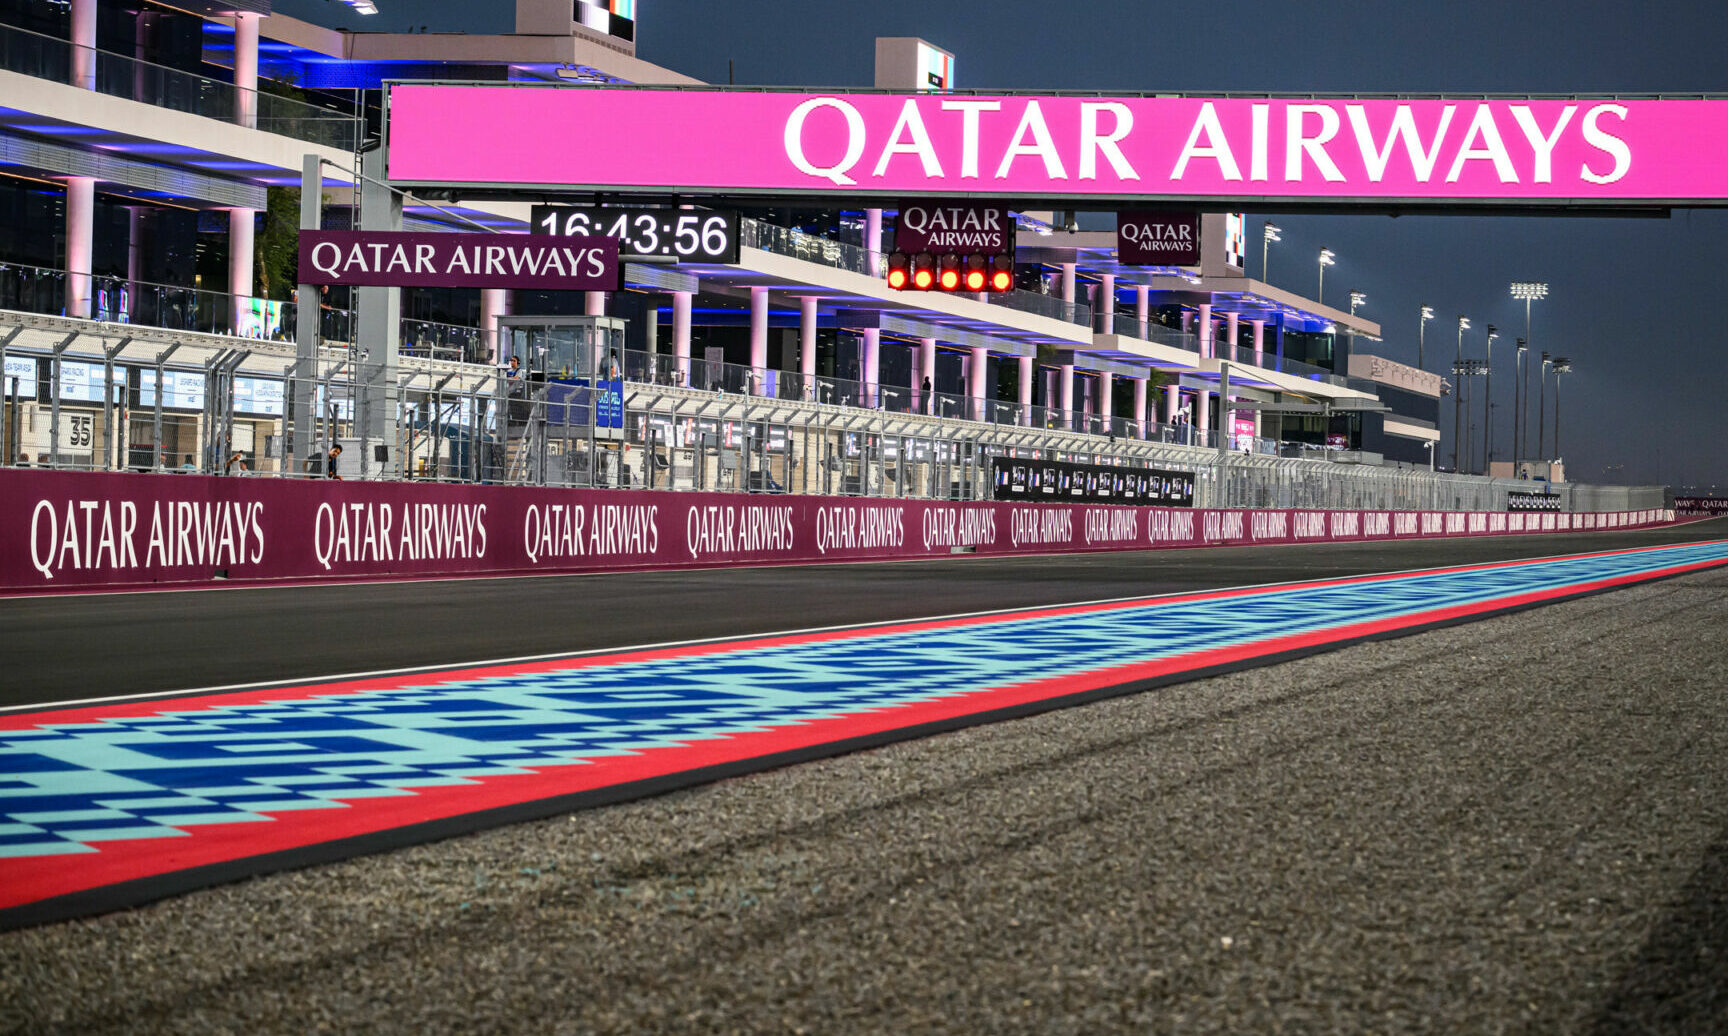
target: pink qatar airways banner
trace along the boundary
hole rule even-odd
[[[465,287],[558,290],[618,290],[621,286],[618,240],[610,237],[512,234],[305,230],[298,236],[299,274],[304,283],[319,285]]]
[[[1069,504],[978,503],[636,490],[598,490],[154,474],[110,474],[0,468],[0,590],[13,592],[244,581],[448,576],[928,558],[960,553],[1021,554],[1402,538],[1619,527],[1672,520],[1660,511],[1599,515],[1354,511],[1228,510]]]
[[[770,193],[1129,200],[1149,197],[1602,203],[1650,202],[1717,203],[1728,199],[1728,100],[1552,99],[1531,100],[1261,99],[829,93],[615,88],[396,85],[390,95],[390,178],[412,184],[471,183],[606,189],[675,188],[682,193]]]

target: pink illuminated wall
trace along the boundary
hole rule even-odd
[[[829,194],[1063,196],[1096,198],[1239,197],[1579,203],[1724,202],[1728,192],[1728,100],[1313,100],[871,94],[402,85],[391,90],[390,176],[399,181],[683,189],[688,192],[820,192]]]

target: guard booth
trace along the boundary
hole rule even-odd
[[[608,316],[539,316],[507,315],[498,318],[499,353],[506,372],[500,383],[500,410],[506,417],[503,442],[493,462],[502,482],[591,486],[629,486],[633,474],[624,460],[623,382],[626,320]],[[514,373],[509,366],[513,358],[519,365]]]

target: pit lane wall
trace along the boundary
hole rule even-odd
[[[1051,503],[960,503],[861,498],[337,481],[0,469],[0,592],[30,592],[264,581],[312,581],[931,558],[962,552],[999,555],[1508,534],[1639,527],[1674,521],[1671,509],[1577,514],[1378,511],[1228,510]]]

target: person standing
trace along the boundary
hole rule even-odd
[[[339,460],[344,448],[338,443],[331,446],[326,457],[325,478],[336,480],[343,480],[339,472]]]

